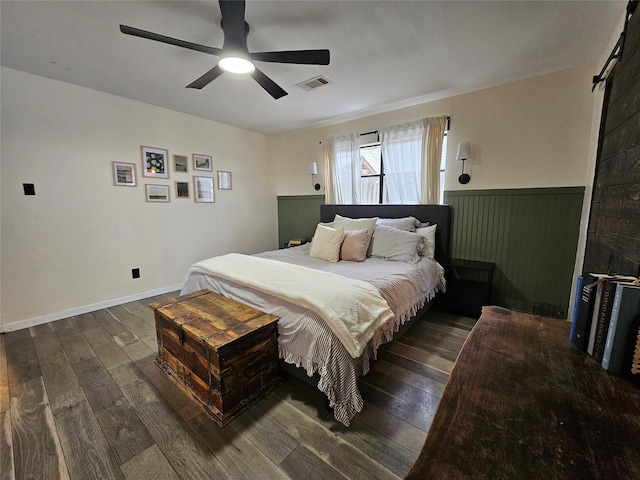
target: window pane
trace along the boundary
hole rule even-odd
[[[375,176],[373,177],[363,177],[361,180],[361,204],[379,204],[379,200],[380,176]]]
[[[448,138],[446,134],[445,134],[443,138],[442,150],[441,161],[440,170],[443,171],[445,170],[447,153],[447,142]]]
[[[361,175],[379,175],[381,167],[381,149],[380,144],[375,144],[371,145],[360,146],[361,170]]]
[[[446,133],[445,134],[443,140],[442,152],[441,161],[440,172],[439,199],[439,203],[442,204],[444,203],[444,194],[445,176],[445,172],[447,152],[447,143],[448,137]]]

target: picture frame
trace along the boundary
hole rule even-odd
[[[169,167],[168,150],[151,147],[141,146],[142,160],[143,176],[157,178],[169,178]]]
[[[214,177],[193,176],[194,188],[194,201],[197,203],[212,203],[215,201],[214,188]]]
[[[187,181],[177,181],[175,182],[176,190],[176,198],[188,198],[190,197],[189,190],[189,182]]]
[[[167,203],[170,201],[169,192],[169,185],[145,184],[145,198],[147,202],[152,203]]]
[[[231,172],[227,171],[217,171],[218,179],[218,190],[232,190],[232,177]]]
[[[112,168],[113,182],[114,186],[130,186],[134,187],[137,186],[137,182],[135,168],[135,164],[131,163],[120,162],[112,161]]]
[[[193,153],[193,169],[201,171],[212,171],[212,157],[207,155],[197,154]]]
[[[188,156],[184,155],[179,155],[173,154],[173,168],[174,172],[179,173],[188,173],[189,170],[188,165]]]

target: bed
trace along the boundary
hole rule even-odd
[[[300,376],[317,378],[317,388],[325,395],[336,420],[348,426],[353,418],[363,408],[363,401],[357,386],[358,377],[366,374],[380,347],[391,340],[414,319],[430,308],[437,293],[445,290],[443,263],[447,262],[449,254],[451,215],[449,207],[444,205],[321,205],[321,220],[311,244],[249,255],[230,254],[203,260],[190,267],[181,295],[206,288],[279,317],[278,330],[279,358]],[[365,260],[360,243],[356,253],[346,249],[348,236],[352,242],[367,236],[363,233],[366,229],[372,242],[366,249]],[[333,256],[336,246],[330,242],[339,238],[342,243],[338,248],[347,260],[334,261],[323,256],[325,245]],[[405,252],[417,236],[419,237],[415,259],[407,259]],[[416,218],[415,232],[405,226],[408,217]],[[409,242],[406,248],[396,256],[402,242]]]

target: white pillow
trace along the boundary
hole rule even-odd
[[[421,256],[426,256],[429,258],[433,259],[435,254],[435,239],[437,223],[426,227],[417,228],[416,232],[426,238],[425,239],[424,246],[420,253]]]
[[[345,231],[352,230],[366,230],[370,236],[372,235],[378,219],[377,217],[369,218],[361,218],[355,219],[339,216],[341,215],[336,214],[333,221],[333,228],[345,227],[344,228]]]
[[[373,237],[371,243],[371,256],[394,261],[401,261],[409,263],[414,263],[418,262],[420,258],[418,252],[422,247],[423,241],[423,237],[417,233],[400,230],[396,228],[380,225],[375,228]]]
[[[419,223],[417,219],[411,215],[407,217],[399,218],[379,218],[376,223],[376,225],[382,225],[396,228],[407,231],[414,232],[416,231],[417,224]]]
[[[335,263],[339,260],[340,249],[344,233],[344,228],[341,227],[336,229],[321,225],[317,225],[313,238],[309,252],[309,256]]]

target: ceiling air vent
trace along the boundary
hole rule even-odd
[[[334,83],[327,78],[322,76],[318,76],[297,84],[295,85],[305,91],[310,91],[326,85],[332,83]]]

